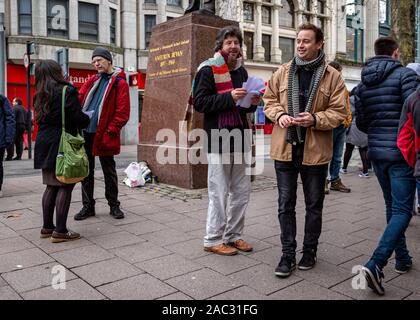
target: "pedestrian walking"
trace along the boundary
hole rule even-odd
[[[3,161],[5,153],[6,148],[14,142],[15,128],[15,121],[14,114],[11,108],[10,103],[4,95],[0,94],[0,198],[3,197],[3,193],[2,189],[4,172],[3,165]]]
[[[15,137],[14,145],[12,143],[7,149],[7,156],[6,161],[17,160],[22,160],[23,148],[24,137],[23,136],[28,127],[28,117],[26,109],[22,105],[22,100],[19,98],[14,98],[12,104],[16,122]],[[16,150],[16,157],[13,156]]]

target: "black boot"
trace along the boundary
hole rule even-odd
[[[74,216],[74,220],[79,221],[84,220],[90,217],[95,216],[95,209],[93,208],[83,207],[80,211],[79,213]]]
[[[114,206],[116,207],[111,207],[110,212],[110,214],[113,218],[118,219],[122,219],[124,218],[124,214],[121,210],[119,206]]]

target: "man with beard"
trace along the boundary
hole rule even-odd
[[[199,68],[193,86],[193,103],[196,111],[204,113],[204,126],[208,139],[208,186],[209,202],[204,250],[222,255],[232,255],[237,254],[238,250],[248,252],[252,250],[251,246],[242,239],[244,224],[245,213],[249,200],[251,188],[250,175],[246,174],[247,165],[244,160],[244,153],[250,151],[250,145],[245,137],[250,136],[249,132],[250,128],[247,117],[247,113],[253,113],[260,101],[260,96],[254,95],[251,102],[251,107],[247,109],[237,106],[237,102],[248,94],[242,87],[249,77],[243,65],[241,50],[243,40],[241,32],[237,27],[227,27],[220,30],[216,38],[215,53],[214,57],[202,63]]]
[[[288,277],[296,267],[296,205],[297,179],[300,172],[303,187],[306,207],[305,230],[303,245],[303,255],[298,265],[300,270],[309,270],[315,266],[318,241],[321,233],[323,204],[325,196],[324,187],[328,166],[332,156],[333,137],[332,130],[340,125],[347,115],[345,103],[345,87],[344,82],[339,72],[325,62],[325,55],[322,49],[324,44],[324,36],[321,29],[311,24],[305,24],[299,27],[296,44],[297,53],[292,61],[281,66],[273,75],[269,82],[264,98],[265,105],[264,110],[267,117],[275,123],[271,143],[271,156],[275,161],[279,195],[278,202],[278,214],[281,230],[281,239],[283,255],[274,273],[280,277]]]

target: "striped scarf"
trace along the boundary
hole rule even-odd
[[[221,51],[215,53],[214,57],[207,60],[200,64],[198,68],[197,72],[201,70],[201,68],[207,66],[211,67],[213,74],[215,82],[217,94],[222,94],[234,90],[232,81],[226,59],[223,55]],[[239,108],[235,107],[223,111],[219,113],[218,124],[218,128],[221,129],[225,128],[229,129],[230,128],[243,127],[243,123],[238,109]],[[235,70],[239,69],[242,65],[242,58],[239,58],[236,65],[234,69]],[[192,87],[192,93],[194,89],[194,81]]]
[[[296,56],[293,60],[290,69],[288,80],[288,112],[292,117],[296,117],[300,112],[299,89],[299,84],[298,71],[301,67],[306,69],[314,72],[309,89],[310,94],[304,112],[310,112],[312,109],[312,104],[325,68],[325,55],[322,49],[319,55],[314,61],[304,61]],[[287,138],[288,142],[295,145],[303,142],[301,127],[297,126],[288,127]]]

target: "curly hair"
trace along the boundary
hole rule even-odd
[[[216,41],[214,51],[217,52],[221,50],[222,49],[224,40],[228,37],[235,37],[239,40],[240,46],[241,48],[243,43],[243,39],[242,34],[239,28],[235,26],[227,26],[229,27],[225,27],[220,30],[219,31],[216,37]]]

